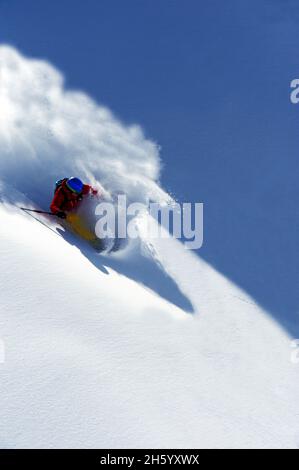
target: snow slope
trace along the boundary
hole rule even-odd
[[[36,219],[15,207],[21,204],[48,206],[55,179],[75,173],[96,185],[103,184],[108,191],[123,190],[132,201],[168,201],[169,195],[159,186],[160,164],[158,147],[146,139],[138,126],[124,126],[111,113],[84,94],[64,89],[62,75],[47,62],[28,59],[11,47],[1,46],[0,51],[0,170],[1,174],[0,199],[0,312],[0,353],[5,347],[5,360],[0,363],[1,402],[0,419],[0,448],[26,447],[167,447],[299,447],[298,365],[291,363],[291,339],[254,300],[178,242],[172,239],[148,240],[140,225],[141,239],[127,250],[108,257],[98,255],[50,219]]]
[[[24,447],[239,447],[295,447],[299,445],[298,366],[290,362],[290,338],[244,293],[174,240],[151,241],[163,269],[140,253],[140,247],[136,246],[129,252],[105,258],[92,252],[78,240],[61,236],[62,231],[52,223],[51,230],[4,201],[0,206],[1,314],[0,333],[5,345],[6,359],[0,366],[2,404],[0,414],[0,446],[5,448]],[[188,298],[192,306],[187,312],[177,306]],[[164,284],[169,286],[168,296],[158,291],[158,285]],[[166,273],[176,282],[171,285]]]

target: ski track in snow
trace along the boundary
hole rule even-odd
[[[139,126],[125,127],[107,110],[82,93],[65,90],[62,75],[45,61],[28,60],[11,47],[1,46],[0,50],[1,84],[0,149],[1,153],[0,230],[1,287],[0,306],[0,338],[5,348],[5,362],[0,364],[2,406],[0,413],[0,448],[120,447],[161,448],[299,447],[298,365],[291,363],[291,339],[251,297],[174,239],[149,240],[140,226],[140,239],[123,251],[110,256],[98,255],[79,239],[66,232],[54,221],[41,216],[36,219],[15,207],[21,204],[47,207],[55,179],[75,173],[97,185],[100,181],[110,191],[124,191],[132,201],[167,201],[170,197],[158,184],[160,165],[157,145],[145,139]]]

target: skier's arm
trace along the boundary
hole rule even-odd
[[[100,192],[92,187],[92,186],[85,184],[83,187],[82,194],[85,195],[89,194],[90,193],[94,195],[100,194],[98,193]]]
[[[50,206],[50,209],[53,214],[57,214],[57,213],[61,212],[61,207],[64,201],[64,197],[62,193],[59,188],[56,192],[53,198],[52,202]]]

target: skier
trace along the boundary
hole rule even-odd
[[[65,178],[57,182],[53,199],[50,206],[51,212],[57,216],[63,219],[67,218],[67,212],[72,210],[77,207],[77,206],[85,195],[91,194],[95,195],[98,194],[98,191],[89,185],[83,183],[79,178],[75,177],[71,177],[69,178]]]

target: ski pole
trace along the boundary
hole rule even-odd
[[[21,207],[20,208],[20,209],[25,211],[38,213],[45,214],[53,216],[56,216],[56,214],[54,214],[51,212],[39,210],[32,209]]]

